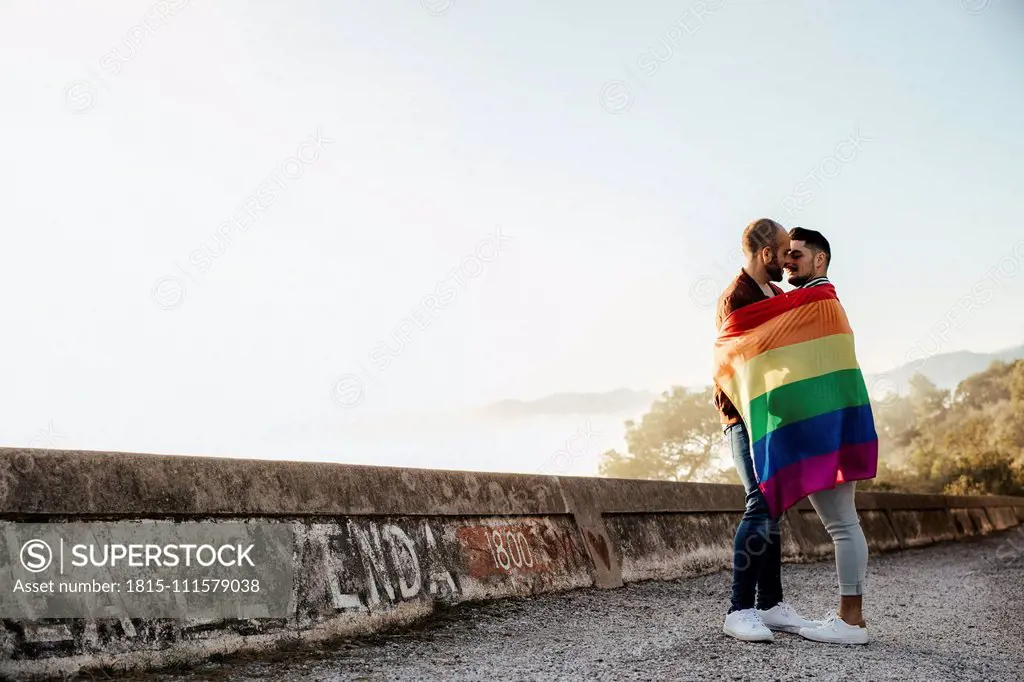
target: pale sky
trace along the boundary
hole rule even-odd
[[[223,454],[276,435],[283,455],[302,457],[302,445],[279,436],[412,411],[438,411],[560,392],[695,385],[710,382],[714,296],[739,267],[735,252],[743,226],[759,216],[821,230],[834,246],[833,278],[852,321],[865,371],[889,370],[918,343],[937,350],[994,350],[1024,342],[1024,231],[1019,224],[1024,151],[1024,5],[1007,0],[826,3],[815,1],[476,3],[446,0],[383,2],[143,2],[69,3],[8,1],[0,5],[0,139],[6,162],[1,169],[6,333],[0,369],[5,386],[0,436],[4,445],[32,445],[50,424],[64,435],[59,447]],[[382,370],[372,353],[398,326],[412,330],[404,347]],[[418,305],[444,282],[455,286],[426,318]],[[250,196],[275,196],[253,222],[243,209]],[[245,224],[218,247],[217,229],[235,214]],[[999,282],[971,290],[997,266]],[[973,311],[950,313],[969,294]],[[415,308],[426,329],[404,322]]]

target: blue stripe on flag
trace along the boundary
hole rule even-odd
[[[837,451],[844,444],[857,444],[877,440],[870,403],[861,406],[845,408],[787,425],[767,434],[752,446],[755,469],[760,484],[788,465],[812,457]]]

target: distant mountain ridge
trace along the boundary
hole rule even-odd
[[[487,416],[502,418],[518,418],[547,415],[593,414],[644,414],[661,394],[650,391],[621,388],[612,391],[593,393],[570,392],[554,394],[531,400],[508,399],[489,404],[480,411]],[[882,389],[891,388],[897,385],[905,393],[910,378],[917,373],[923,374],[940,388],[953,389],[968,376],[983,371],[994,361],[1010,362],[1024,358],[1024,344],[1018,346],[990,353],[959,351],[934,355],[925,360],[899,366],[890,371],[864,374],[870,389],[874,385]],[[692,390],[701,390],[707,385],[686,387]]]
[[[953,389],[962,381],[971,375],[986,370],[993,361],[1011,362],[1020,359],[1024,359],[1024,344],[1018,346],[990,353],[977,353],[969,351],[959,351],[935,355],[920,361],[904,364],[889,371],[864,375],[869,385],[875,382],[889,384],[896,383],[906,391],[907,382],[914,374],[919,373],[925,376],[940,388]]]
[[[481,410],[488,416],[497,417],[525,417],[542,415],[599,414],[620,414],[645,412],[659,395],[649,391],[622,388],[602,393],[576,393],[570,392],[554,394],[533,400],[506,399],[488,405]]]

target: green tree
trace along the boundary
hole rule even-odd
[[[916,492],[921,489],[921,483],[914,473],[902,467],[885,462],[880,453],[880,458],[876,478],[858,483],[858,490],[873,491]]]
[[[1024,359],[1011,363],[993,363],[989,368],[963,380],[951,394],[918,373],[908,381],[906,394],[872,405],[880,447],[878,477],[862,484],[864,489],[966,494],[995,494],[1024,495]],[[711,388],[695,392],[676,387],[661,396],[639,422],[626,422],[627,453],[610,450],[601,457],[600,474],[616,477],[739,483],[738,476],[731,466],[716,471],[715,460],[723,440],[718,414],[713,406]]]
[[[949,404],[949,391],[938,388],[932,381],[922,374],[918,373],[909,378],[909,399],[919,427],[927,425],[937,418],[941,418]]]
[[[895,396],[889,397],[880,403],[871,405],[875,423],[876,431],[879,437],[880,449],[889,452],[908,446],[917,434],[914,406],[908,397]]]
[[[998,362],[960,382],[950,398],[925,379],[914,377],[909,399],[913,404],[913,424],[910,441],[906,446],[888,454],[890,462],[899,459],[904,465],[898,473],[890,466],[883,474],[909,491],[967,494],[1016,494],[1024,489],[1024,411],[1019,401],[1024,380],[1024,362],[1009,363]]]
[[[700,391],[689,391],[682,387],[674,387],[671,392],[665,391],[638,423],[631,420],[626,422],[627,454],[609,450],[602,455],[599,471],[602,476],[682,481],[705,480],[716,471],[713,460],[723,441],[723,434],[718,413],[713,404],[713,393],[710,387]]]
[[[1016,461],[1024,461],[1024,405],[1019,401],[1011,400],[986,408],[985,413],[990,416],[989,444],[996,449],[1007,454],[1007,456]]]
[[[986,370],[975,374],[960,382],[954,392],[953,397],[953,404],[968,409],[979,408],[1011,398],[1010,387],[1007,379],[1013,365],[995,360]]]
[[[1011,367],[1005,379],[1010,395],[1011,402],[1019,408],[1024,405],[1024,360],[1017,360]]]
[[[1021,469],[1002,453],[991,449],[963,456],[957,459],[955,468],[951,473],[950,482],[945,485],[943,491],[948,494],[978,494],[1021,495],[1024,491],[1024,481],[1021,477]]]

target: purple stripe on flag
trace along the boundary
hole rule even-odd
[[[760,484],[773,518],[778,518],[786,510],[808,495],[823,490],[834,488],[837,482],[836,472],[841,470],[843,482],[870,479],[876,475],[878,442],[874,440],[866,443],[844,444],[837,451],[797,461],[777,471],[774,476]]]

